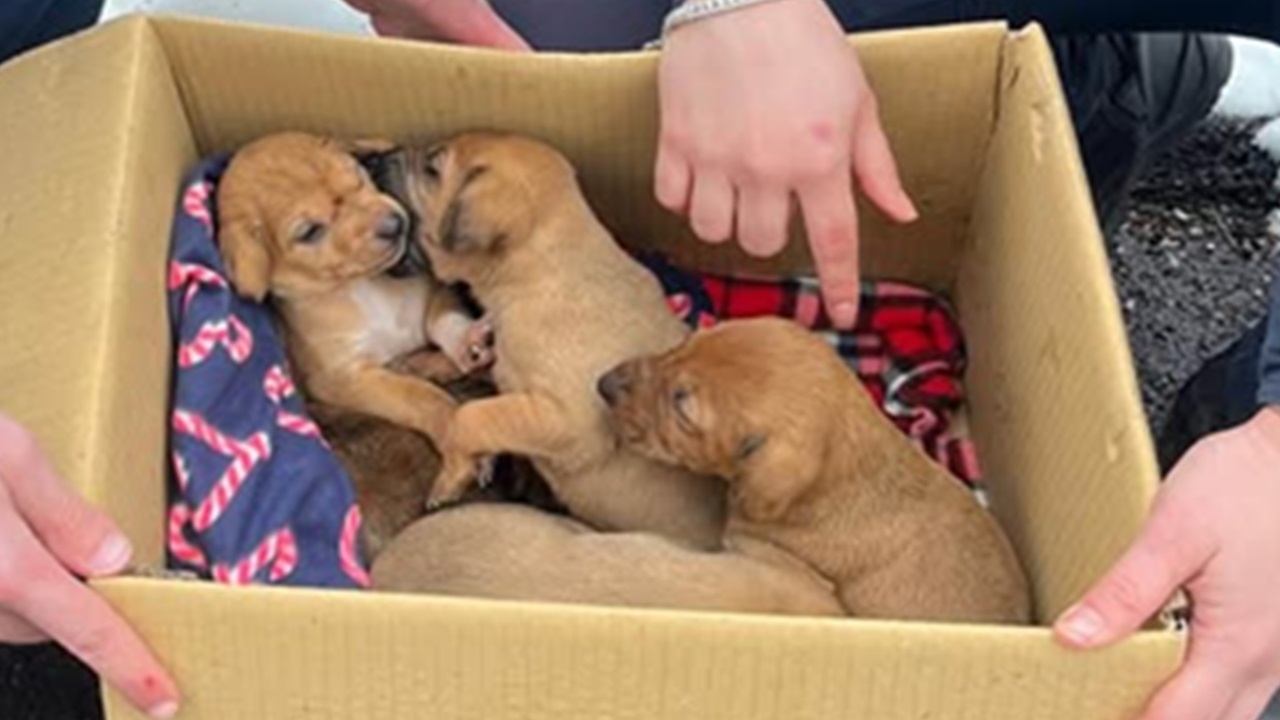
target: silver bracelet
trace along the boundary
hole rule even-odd
[[[644,45],[645,50],[660,49],[668,35],[679,27],[704,18],[729,12],[765,2],[771,0],[691,0],[672,10],[665,18],[660,36]]]

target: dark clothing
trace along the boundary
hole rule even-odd
[[[1256,402],[1261,405],[1280,405],[1280,266],[1274,272],[1270,293],[1271,300],[1269,318],[1258,327],[1266,329],[1254,331],[1264,333],[1263,345],[1258,362],[1258,369],[1253,375],[1260,381],[1255,397]]]
[[[1272,0],[1219,0],[1215,2],[1167,2],[1163,0],[1109,0],[1105,2],[1087,2],[1080,0],[826,0],[845,28],[852,30],[882,29],[1002,18],[1017,26],[1037,20],[1054,35],[1150,32],[1192,32],[1247,35],[1280,42],[1280,13]],[[658,34],[664,14],[676,3],[668,0],[491,0],[492,5],[538,48],[572,50],[602,50],[635,48]]]
[[[0,63],[16,54],[92,25],[100,15],[105,0],[3,0],[0,4]]]
[[[1272,283],[1269,315],[1224,351],[1209,360],[1180,390],[1158,441],[1159,458],[1163,472],[1167,472],[1195,441],[1206,435],[1231,428],[1247,420],[1264,405],[1280,405],[1280,261]]]
[[[846,27],[899,27],[971,20],[1004,19],[1017,26],[1033,20],[1042,24],[1053,34],[1095,34],[1145,32],[1196,32],[1246,35],[1280,41],[1280,26],[1275,3],[1268,0],[1220,0],[1216,2],[1168,2],[1164,0],[1109,0],[1105,3],[1079,0],[827,0]]]

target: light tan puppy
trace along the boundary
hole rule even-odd
[[[470,503],[426,516],[399,535],[372,566],[372,587],[376,590],[529,601],[690,610],[820,616],[843,616],[832,586],[795,558],[765,546],[757,550],[768,562],[731,551],[711,553],[695,550],[653,533],[599,533],[574,520],[514,504]]]
[[[648,456],[726,478],[731,496],[727,539],[750,538],[773,543],[799,557],[836,584],[845,609],[856,617],[1027,624],[1031,614],[1028,587],[1019,561],[998,524],[955,479],[930,460],[882,415],[857,377],[823,339],[792,322],[779,319],[731,321],[698,334],[673,351],[624,363],[603,377],[599,385],[627,445]]]
[[[716,480],[655,462],[619,446],[595,387],[599,375],[626,358],[673,348],[687,335],[687,329],[669,310],[658,281],[617,244],[587,205],[569,161],[549,146],[525,137],[487,133],[467,133],[435,146],[413,152],[407,192],[422,220],[422,243],[435,272],[442,280],[466,282],[495,328],[495,363],[491,373],[501,396],[465,404],[457,411],[442,450],[445,464],[429,499],[435,503],[451,501],[476,477],[477,467],[486,456],[507,452],[529,457],[571,514],[601,530],[656,532],[706,548],[719,547],[723,527],[724,492]]]
[[[266,136],[236,151],[217,190],[220,249],[231,281],[241,295],[260,302],[270,295],[280,318],[291,363],[305,390],[317,400],[418,430],[438,443],[455,404],[446,392],[432,382],[387,368],[393,362],[419,375],[445,380],[484,365],[491,359],[485,327],[469,318],[456,295],[425,273],[412,270],[397,278],[391,274],[412,249],[410,217],[394,198],[379,190],[358,157],[373,163],[392,146],[378,141],[349,143],[302,133],[290,132]],[[432,342],[448,356],[427,350]]]

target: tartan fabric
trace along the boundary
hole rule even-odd
[[[693,272],[676,267],[660,254],[642,253],[636,257],[659,278],[672,309],[692,327],[707,327],[722,319],[776,316],[788,318],[819,333],[849,363],[887,416],[929,455],[970,488],[980,490],[980,468],[970,439],[954,429],[953,417],[964,405],[962,379],[967,361],[962,332],[948,304],[935,294],[904,283],[880,281],[862,283],[860,319],[851,332],[834,331],[822,305],[817,278],[803,277],[772,280]]]

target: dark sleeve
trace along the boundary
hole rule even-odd
[[[1280,262],[1276,262],[1275,273],[1270,290],[1269,311],[1266,333],[1262,348],[1258,366],[1259,378],[1258,403],[1265,405],[1280,405]]]
[[[1005,10],[998,15],[1019,22],[1036,19],[1052,31],[1062,33],[1092,33],[1158,31],[1226,33],[1243,35],[1280,42],[1280,4],[1272,0],[1188,0],[1184,2],[1170,2],[1166,0],[968,0],[983,6],[990,11]]]
[[[0,62],[29,49],[91,26],[98,18],[104,6],[104,0],[0,0]]]

